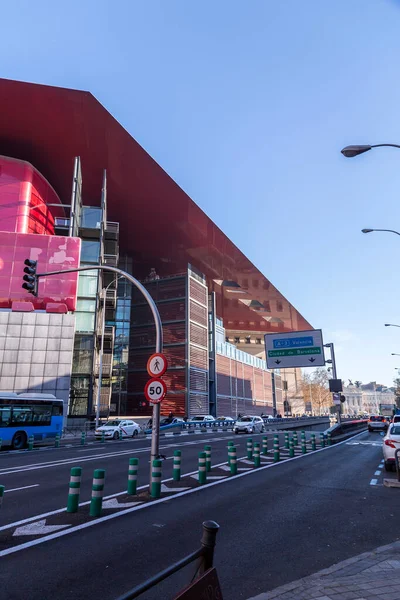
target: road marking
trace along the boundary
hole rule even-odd
[[[248,471],[252,470],[251,467],[240,467],[236,470],[241,471]]]
[[[378,481],[377,479],[371,479],[370,484],[371,485],[376,485]]]
[[[17,488],[10,489],[6,489],[5,492],[6,493],[22,490],[31,488],[35,487],[39,487],[39,484],[35,484],[31,485]]]
[[[329,451],[346,443],[346,440],[331,446],[319,449],[311,453],[294,457],[281,462],[268,464],[257,469],[253,469],[230,477],[225,477],[217,481],[212,482],[206,485],[190,489],[179,493],[174,496],[166,496],[149,503],[146,503],[95,519],[77,526],[67,528],[64,530],[53,533],[39,539],[29,541],[0,551],[0,557],[12,554],[34,546],[93,526],[137,511],[146,508],[194,493],[255,473],[259,473],[264,470],[277,467],[285,463],[312,456],[317,453]],[[65,512],[65,507],[54,511],[28,518],[18,522],[8,524],[0,527],[0,531],[4,530],[40,519],[48,516]],[[105,498],[106,499],[122,495],[126,495],[126,491],[124,491]],[[138,490],[147,489],[148,485],[139,487]],[[79,505],[81,506],[90,504],[90,500]],[[195,474],[193,472],[184,474],[183,477]],[[163,481],[164,483],[172,481],[172,478]],[[363,431],[353,437],[366,433]],[[221,465],[214,465],[217,468]]]
[[[44,519],[18,528],[17,528],[13,534],[13,538],[15,536],[30,535],[42,535],[46,533],[51,534],[51,533],[72,526],[68,524],[64,525],[46,525],[46,520]]]
[[[210,480],[219,480],[226,479],[227,476],[211,476],[207,474],[207,481]],[[195,474],[190,477],[194,479],[197,480],[198,480],[198,473]],[[196,489],[198,488],[193,488]]]
[[[373,474],[376,476],[377,476],[381,475],[381,471],[379,470],[378,470]]]
[[[119,503],[116,498],[112,498],[112,499],[104,501],[103,500],[102,508],[105,509],[126,508],[132,507],[142,503],[141,501],[137,502]]]
[[[161,492],[170,493],[174,493],[190,489],[189,487],[175,488],[170,488],[165,485],[162,482],[161,487]]]

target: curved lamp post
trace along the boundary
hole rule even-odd
[[[361,230],[364,234],[378,231],[379,232],[389,232],[400,236],[400,233],[394,230],[386,229],[376,229],[366,228]]]
[[[367,145],[353,145],[347,146],[340,151],[345,157],[350,158],[357,156],[370,150],[373,148],[382,147],[389,147],[400,148],[400,145],[395,144],[383,143],[385,144]]]
[[[400,328],[400,325],[394,324],[385,323],[385,325],[384,323],[385,327],[387,327],[391,326]]]

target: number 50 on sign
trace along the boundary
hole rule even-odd
[[[156,404],[161,402],[167,393],[167,389],[166,385],[163,380],[155,378],[148,380],[145,386],[144,393],[147,400],[151,403]]]

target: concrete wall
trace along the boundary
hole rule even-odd
[[[50,393],[64,400],[64,414],[67,410],[70,385],[74,340],[75,318],[73,314],[53,314],[38,312],[14,312],[6,311],[0,311],[0,390],[4,391],[46,393]]]

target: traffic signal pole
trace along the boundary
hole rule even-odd
[[[81,267],[72,269],[68,269],[35,274],[38,283],[41,278],[55,275],[93,270],[113,272],[126,279],[142,293],[152,313],[155,326],[156,334],[155,353],[162,353],[163,349],[163,339],[162,324],[159,312],[153,299],[147,289],[136,279],[128,273],[116,267],[93,265],[94,266]],[[153,404],[152,429],[151,447],[150,476],[149,481],[151,482],[152,467],[153,461],[159,458],[159,440],[160,418],[160,403]]]
[[[332,373],[333,379],[338,379],[337,374],[335,356],[334,348],[334,344],[332,343],[328,343],[330,344],[325,344],[325,346],[329,346],[332,364]],[[338,407],[338,421],[340,424],[341,420],[341,403]]]

